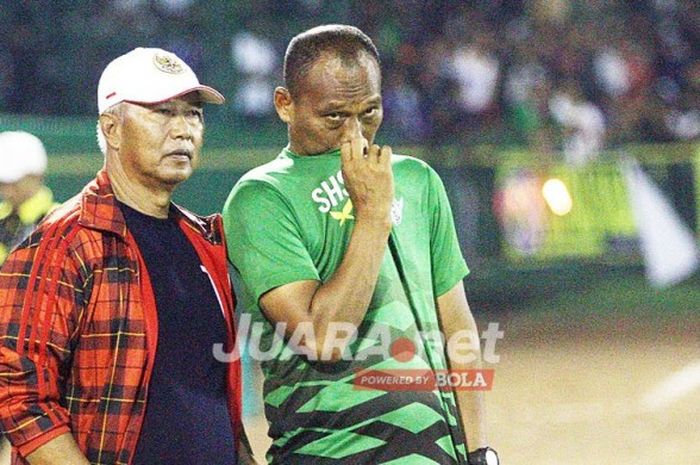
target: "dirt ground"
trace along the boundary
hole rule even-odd
[[[612,318],[587,322],[560,321],[551,316],[536,317],[519,315],[500,316],[497,320],[505,331],[505,338],[496,346],[501,361],[492,367],[496,369],[494,388],[486,397],[490,443],[500,452],[502,463],[512,465],[654,465],[659,464],[700,465],[700,314],[696,318],[646,321]],[[268,444],[265,421],[260,417],[248,417],[247,421],[258,457],[263,457]],[[482,329],[489,319],[478,318]]]
[[[506,323],[506,336],[501,347],[502,358],[496,369],[494,389],[487,397],[490,438],[506,464],[575,465],[603,464],[628,465],[654,465],[659,464],[700,465],[700,319],[668,322],[660,326],[638,321],[611,320],[573,328],[551,320],[534,320],[518,317]]]

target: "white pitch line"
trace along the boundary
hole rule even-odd
[[[650,410],[658,410],[670,404],[700,387],[700,360],[685,367],[681,370],[673,374],[659,384],[646,395],[643,400],[643,404]]]

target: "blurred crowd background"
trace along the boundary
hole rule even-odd
[[[464,1],[434,0],[393,0],[377,2],[350,0],[262,0],[251,2],[176,0],[65,0],[43,1],[18,0],[1,4],[0,30],[0,112],[45,115],[95,115],[95,87],[101,70],[112,58],[138,45],[159,46],[173,51],[189,62],[202,79],[224,90],[231,104],[214,111],[214,117],[249,125],[265,125],[275,118],[271,98],[273,88],[282,83],[281,70],[285,47],[291,37],[306,28],[328,22],[356,24],[376,41],[383,61],[386,128],[393,138],[405,144],[424,143],[431,147],[460,143],[467,149],[482,144],[525,146],[544,156],[560,153],[574,165],[596,157],[601,148],[633,142],[665,142],[697,139],[700,134],[700,2],[693,0],[486,0]]]
[[[382,59],[385,121],[377,139],[401,152],[428,160],[441,175],[451,202],[462,250],[473,272],[465,284],[480,327],[497,320],[506,331],[495,389],[489,394],[490,436],[505,462],[580,465],[592,463],[697,465],[700,461],[697,419],[700,414],[700,250],[700,0],[251,0],[0,0],[0,131],[25,130],[39,137],[49,153],[45,181],[59,203],[73,196],[103,164],[95,139],[97,81],[107,62],[137,46],[153,46],[171,50],[189,63],[201,79],[226,94],[227,105],[206,108],[207,140],[201,168],[176,193],[175,201],[201,214],[219,211],[235,181],[247,170],[274,157],[286,141],[285,128],[273,112],[272,91],[281,82],[285,46],[295,34],[322,23],[356,24],[376,42]],[[246,416],[260,425],[252,436],[257,450],[265,450],[266,424],[260,413],[260,402],[246,392]],[[13,210],[0,202],[0,221]],[[0,152],[0,174],[9,172]],[[253,377],[246,371],[248,391]]]
[[[102,68],[115,57],[139,45],[169,49],[187,61],[202,80],[223,91],[228,104],[207,109],[207,139],[204,172],[181,190],[179,201],[201,213],[217,212],[232,184],[244,171],[271,158],[286,141],[285,127],[276,116],[272,102],[273,88],[283,84],[282,67],[286,45],[295,34],[322,23],[344,23],[358,26],[376,42],[382,59],[385,121],[377,140],[428,161],[439,170],[451,199],[463,250],[470,262],[508,255],[507,246],[516,247],[515,257],[639,257],[636,234],[617,162],[628,155],[639,159],[670,200],[688,228],[697,234],[700,205],[700,162],[695,150],[700,139],[700,2],[693,0],[394,0],[379,1],[339,0],[16,0],[0,3],[0,130],[26,130],[40,137],[49,151],[49,180],[59,201],[69,197],[100,167],[95,142],[96,88]],[[542,202],[542,185],[551,177],[561,178],[565,184],[554,200],[575,205],[571,213],[554,213]]]

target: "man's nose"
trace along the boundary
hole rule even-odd
[[[362,129],[362,125],[357,117],[351,117],[346,120],[343,136],[342,140],[352,140],[358,138],[363,138]]]
[[[192,124],[188,120],[186,116],[182,114],[179,114],[172,117],[171,124],[171,135],[175,138],[192,138],[194,133],[194,129]]]

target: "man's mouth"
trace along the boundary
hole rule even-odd
[[[185,157],[190,160],[192,159],[192,151],[184,149],[179,149],[170,152],[165,156],[180,158]]]

